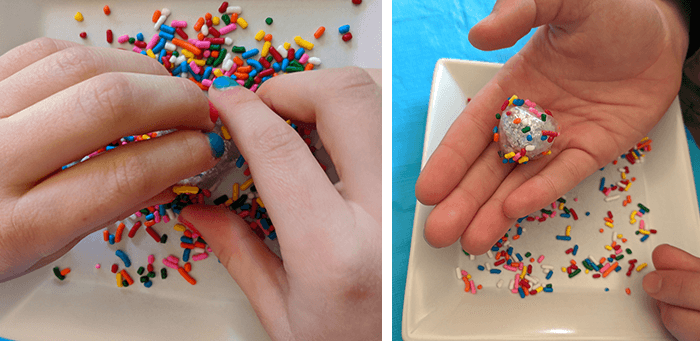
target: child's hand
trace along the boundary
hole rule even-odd
[[[688,34],[675,10],[666,1],[575,1],[499,0],[492,13],[470,31],[470,41],[479,49],[492,50],[511,46],[532,28],[543,25],[520,52],[510,59],[498,73],[473,99],[452,126],[425,166],[416,184],[416,196],[423,204],[436,206],[425,223],[425,239],[435,247],[446,247],[461,238],[461,245],[468,253],[481,254],[494,244],[518,218],[531,213],[554,201],[595,171],[625,152],[657,123],[678,93]],[[528,98],[554,113],[562,129],[550,155],[521,166],[501,164],[497,144],[492,143],[492,128],[498,124],[495,116],[504,100],[515,94],[522,98]]]
[[[345,68],[291,74],[270,79],[254,94],[240,85],[218,90],[213,87],[209,90],[210,99],[219,110],[222,119],[249,165],[256,187],[273,222],[279,240],[283,261],[273,254],[242,219],[226,208],[209,206],[187,206],[181,216],[194,224],[247,296],[269,335],[276,340],[302,340],[379,339],[381,322],[381,90],[378,83],[380,71]],[[285,122],[287,118],[316,124],[319,135],[336,168],[340,181],[332,184],[298,133]]]
[[[700,339],[700,259],[686,252],[672,246],[664,244],[657,247],[652,254],[652,259],[656,270],[647,274],[643,281],[643,288],[650,296],[656,299],[659,308],[662,321],[671,334],[681,341]]]
[[[122,146],[62,171],[62,167],[125,136],[175,128],[199,130],[211,130],[215,126],[210,119],[207,98],[195,84],[188,80],[169,76],[165,68],[150,58],[130,51],[86,47],[70,42],[41,38],[16,48],[0,57],[0,211],[0,282],[38,268],[56,259],[69,250],[86,235],[107,224],[147,206],[172,200],[175,196],[164,190],[178,181],[212,167],[216,162],[210,147],[208,136],[198,131],[184,130],[155,139]]]

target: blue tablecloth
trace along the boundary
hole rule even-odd
[[[511,48],[497,51],[485,52],[475,49],[467,40],[469,29],[491,12],[495,0],[483,1],[470,0],[442,1],[394,0],[392,4],[393,15],[392,60],[393,69],[392,80],[393,91],[392,148],[392,171],[393,191],[392,195],[393,225],[392,243],[393,247],[392,291],[392,333],[395,340],[401,339],[401,320],[415,204],[414,186],[419,174],[427,113],[433,70],[438,58],[452,58],[504,63],[524,45],[535,30]],[[700,151],[687,133],[697,189],[700,175]]]

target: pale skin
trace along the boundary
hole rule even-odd
[[[527,0],[498,0],[492,13],[469,31],[469,41],[481,50],[493,50],[511,46],[534,27],[540,27],[531,39],[472,100],[452,126],[422,171],[416,185],[416,198],[425,205],[436,205],[426,221],[424,233],[426,241],[434,247],[445,247],[459,241],[463,249],[472,254],[482,254],[496,242],[518,218],[540,209],[566,193],[588,176],[631,148],[661,119],[679,90],[688,43],[688,30],[680,12],[673,3],[659,0],[597,1]],[[492,129],[497,123],[495,116],[504,100],[514,94],[530,99],[553,112],[562,129],[552,149],[552,155],[535,160],[524,166],[504,165],[497,154],[498,148],[492,141]],[[682,308],[662,294],[652,294],[661,302],[662,320],[672,334],[682,340],[700,339],[700,311],[700,306]],[[694,285],[678,286],[679,272],[665,274],[677,280],[663,281],[662,290],[680,291],[700,301],[700,295],[690,291],[700,283],[696,277]],[[679,255],[669,247],[659,247],[654,254],[654,262],[678,268],[668,260]],[[663,271],[659,270],[646,275],[652,277]]]
[[[265,329],[273,339],[379,339],[381,331],[381,71],[344,68],[275,77],[255,94],[241,87],[225,92],[210,90],[209,94],[250,167],[256,186],[276,227],[284,262],[271,253],[240,218],[219,207],[188,207],[181,213],[195,224],[251,302]],[[156,61],[129,51],[86,47],[69,42],[42,38],[18,47],[0,57],[0,157],[0,231],[0,281],[10,280],[53,262],[89,234],[144,207],[169,202],[175,197],[170,186],[216,165],[206,133],[213,128],[207,97],[192,81],[169,75]],[[316,124],[321,138],[339,174],[340,182],[332,185],[299,135],[295,135],[284,119],[293,119]],[[121,147],[62,171],[62,167],[124,136],[177,128],[179,132]]]

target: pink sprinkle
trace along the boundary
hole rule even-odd
[[[203,79],[201,83],[203,85],[207,87],[210,87],[212,85],[213,81],[208,79]]]
[[[601,270],[598,272],[603,273],[611,266],[611,265],[612,264],[608,263],[603,267],[599,269]]]
[[[170,220],[169,216],[166,215],[162,217],[164,223],[168,223]]]
[[[199,236],[200,238],[200,234],[196,232],[193,232],[192,237],[193,240],[196,240]]]
[[[620,248],[616,250],[615,253],[616,255],[622,252],[622,248]]]
[[[178,263],[179,261],[180,260],[176,257],[172,255],[170,255],[167,257],[167,261],[168,260],[174,263]]]
[[[574,201],[577,202],[578,200],[578,198],[574,198]]]
[[[201,70],[201,68],[196,64],[194,60],[189,64],[189,65],[193,72],[197,74],[199,74]]]
[[[638,211],[636,214],[637,216],[641,217],[644,215],[642,213]]]
[[[155,259],[154,255],[149,255],[148,258],[148,264],[153,264],[155,260]]]
[[[467,277],[468,276],[468,272],[464,270],[461,270],[461,273],[463,277]]]
[[[118,36],[117,42],[118,40],[118,43],[122,44],[128,42],[129,38],[129,36],[127,35],[123,35],[119,37]]]
[[[135,214],[137,217],[141,217],[142,215],[143,214],[139,211],[135,212]]]
[[[537,260],[538,263],[541,263],[544,259],[544,255],[540,255]]]
[[[244,86],[245,84],[246,83],[242,80],[237,80],[236,82],[240,84],[238,85]]]
[[[95,265],[96,270],[97,269],[100,269],[101,267],[101,266],[99,263]]]
[[[210,47],[211,43],[210,41],[201,41],[197,40],[194,45],[198,48],[203,49],[207,49]]]
[[[253,92],[256,92],[257,89],[259,84],[254,84],[251,88],[250,90]]]
[[[170,26],[176,28],[186,28],[187,26],[187,22],[185,21],[179,21],[173,20],[172,22],[171,20]]]
[[[639,229],[642,230],[644,229],[645,225],[645,224],[644,220],[640,220]]]
[[[235,23],[232,23],[219,29],[219,33],[223,35],[233,31],[237,28]]]
[[[199,41],[200,40],[190,38],[189,40],[188,38],[188,41],[189,43],[194,45],[195,43]]]
[[[208,257],[208,254],[204,252],[203,253],[199,253],[192,256],[192,260],[195,261],[197,261],[205,259]]]
[[[235,62],[233,66],[229,71],[224,72],[224,76],[230,77],[235,71],[236,69],[237,64],[236,66]]]
[[[211,51],[207,50],[205,50],[203,54],[203,58],[207,58],[211,55]]]
[[[555,202],[553,202],[551,203],[552,209],[556,209],[556,205]]]
[[[308,54],[304,53],[299,60],[299,63],[304,64],[308,61],[309,57]]]
[[[530,107],[532,103],[529,99],[525,99],[524,102],[524,104],[528,106],[529,107]]]
[[[552,211],[552,215],[551,213],[550,217],[555,217],[557,213],[555,210],[553,213]]]
[[[543,218],[547,218],[550,216],[548,214],[544,213],[542,215]]]
[[[151,49],[156,46],[160,38],[158,34],[154,34],[152,38],[148,44],[147,43],[146,50]]]
[[[608,195],[611,191],[612,190],[608,187],[606,187],[603,191],[604,195],[607,196],[608,196]]]
[[[524,262],[520,262],[519,265],[518,270],[522,270],[524,266],[524,264],[523,264]]]
[[[471,292],[472,294],[476,294],[476,287],[473,280],[470,280]]]
[[[154,219],[155,223],[159,223],[161,219],[159,218],[161,218],[159,212],[156,210],[154,213]]]
[[[519,270],[517,269],[516,268],[509,265],[503,265],[503,268],[508,270],[511,271],[515,272]]]
[[[178,269],[178,265],[177,264],[166,259],[163,259],[162,262],[165,266],[175,269]]]

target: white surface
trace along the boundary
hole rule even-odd
[[[677,99],[661,121],[648,135],[653,140],[653,150],[647,154],[647,161],[630,167],[630,174],[638,179],[627,194],[632,195],[632,204],[622,208],[622,200],[606,203],[598,189],[600,177],[605,175],[607,183],[619,179],[618,166],[628,165],[626,159],[595,173],[566,195],[568,207],[576,209],[579,221],[557,217],[543,223],[523,221],[522,225],[526,230],[519,240],[511,241],[514,251],[523,254],[530,250],[534,257],[545,254],[544,263],[554,265],[554,276],[547,282],[538,263],[533,263],[533,274],[545,283],[553,283],[554,291],[523,299],[505,287],[497,289],[496,284],[502,277],[507,284],[514,274],[506,270],[499,275],[478,271],[476,265],[491,261],[484,254],[471,261],[461,251],[458,243],[443,249],[433,249],[423,239],[424,222],[432,208],[417,203],[413,231],[403,314],[402,335],[405,340],[660,340],[674,339],[664,329],[653,301],[643,291],[641,283],[644,274],[652,270],[651,252],[658,244],[669,243],[696,255],[700,253],[700,220],[692,173],[679,105]],[[442,59],[436,64],[427,121],[423,166],[451,124],[464,108],[468,97],[472,97],[490,80],[501,66],[494,64]],[[627,277],[629,255],[620,261],[622,270],[603,279],[594,279],[583,273],[571,279],[560,270],[572,258],[580,262],[590,254],[596,259],[610,254],[603,246],[610,243],[612,230],[604,226],[603,218],[609,209],[614,213],[615,230],[629,240],[622,246],[633,251],[631,257],[650,264],[647,269]],[[658,233],[642,244],[634,233],[638,225],[629,225],[629,215],[637,203],[644,203],[652,211],[643,217],[649,229],[657,229]],[[457,266],[471,273],[476,283],[485,286],[475,295],[464,292],[464,283],[454,275]],[[557,241],[555,235],[563,235],[568,224],[572,225],[572,242]],[[579,244],[578,256],[565,255],[564,250]],[[633,294],[628,297],[623,290],[629,286]],[[604,233],[597,232],[602,226]]]
[[[132,240],[125,233],[121,244],[111,245],[103,242],[101,230],[89,236],[58,261],[28,275],[0,284],[0,337],[25,340],[61,340],[136,339],[259,340],[268,338],[246,298],[213,254],[206,260],[193,263],[192,275],[199,283],[192,287],[173,269],[168,268],[168,279],[160,280],[161,259],[171,254],[181,258],[183,250],[179,248],[180,232],[172,231],[173,222],[157,224],[154,229],[169,236],[167,244],[155,244],[142,227]],[[358,7],[348,1],[278,1],[238,1],[230,3],[243,7],[242,17],[250,23],[246,30],[239,29],[225,36],[233,37],[235,45],[261,48],[263,44],[254,40],[255,33],[261,29],[273,34],[275,47],[288,40],[296,48],[292,37],[299,35],[316,44],[310,55],[320,57],[323,62],[321,69],[351,65],[381,68],[381,0],[366,0]],[[114,47],[130,48],[131,44],[117,44],[117,37],[127,32],[131,37],[142,31],[147,42],[154,32],[151,16],[155,9],[169,8],[173,12],[168,20],[188,20],[186,32],[193,37],[193,23],[207,12],[217,15],[221,1],[114,1],[110,2],[90,1],[1,1],[0,24],[9,28],[0,41],[0,54],[41,35],[106,47],[105,32],[108,28],[114,31]],[[109,269],[112,263],[123,264],[114,254],[115,249],[123,249],[130,257],[133,265],[127,270],[136,283],[128,288],[116,288],[115,276]],[[146,288],[138,281],[137,268],[147,264],[146,258],[150,253],[156,256],[156,277],[151,288]],[[230,194],[230,184],[243,178],[242,171],[236,171],[219,188],[219,194]],[[58,281],[50,270],[56,265],[73,269],[64,282]],[[350,23],[353,39],[347,43],[341,40],[336,28]],[[324,36],[317,41],[312,35],[321,24],[327,28]],[[77,10],[84,14],[85,20],[79,23],[72,18]],[[113,13],[106,17],[101,10],[107,3]],[[77,35],[85,30],[90,38],[85,42]],[[264,19],[269,16],[275,20],[271,26],[265,24]],[[98,270],[93,267],[99,262],[103,267]]]

